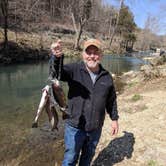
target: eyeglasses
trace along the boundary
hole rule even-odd
[[[98,51],[91,50],[87,50],[85,51],[88,56],[94,55],[95,56],[100,56],[101,55],[101,51],[97,50]]]

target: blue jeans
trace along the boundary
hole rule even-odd
[[[96,130],[89,132],[79,129],[73,127],[68,124],[66,124],[65,129],[65,137],[64,135],[65,147],[64,159],[62,165],[63,166],[75,166],[79,158],[79,162],[79,166],[90,166],[90,164],[95,153],[95,150],[98,142],[101,135],[101,129]],[[81,151],[81,154],[80,159],[79,157],[80,153]]]

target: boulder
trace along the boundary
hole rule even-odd
[[[159,56],[154,58],[150,60],[149,59],[150,65],[154,66],[163,65],[165,62],[166,64],[166,54],[161,55],[163,56]]]

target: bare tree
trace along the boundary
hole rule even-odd
[[[8,28],[8,0],[4,0],[0,2],[1,11],[4,19],[3,18],[4,22],[4,48],[7,53],[8,41],[8,36],[7,32]]]
[[[141,48],[139,49],[146,50],[152,48],[154,49],[155,47],[160,45],[158,41],[157,36],[155,35],[159,30],[159,24],[157,18],[153,16],[149,15],[147,18],[147,20],[145,22],[145,26],[143,30],[142,29],[138,36],[138,38],[139,44]]]
[[[116,31],[119,21],[120,15],[120,11],[124,3],[124,0],[120,0],[120,8],[117,13],[116,16],[112,30],[112,32],[110,36],[110,48],[112,43],[115,33],[116,33]]]
[[[71,3],[72,7],[71,5],[71,10],[70,10],[73,23],[74,28],[76,32],[76,36],[74,48],[77,49],[79,49],[80,45],[79,47],[79,43],[83,30],[83,29],[88,20],[89,20],[91,12],[92,4],[91,0],[84,0],[80,1],[82,0],[78,1],[76,2],[78,3]],[[78,21],[78,25],[77,23]]]
[[[145,23],[145,29],[147,29],[151,31],[152,33],[156,33],[156,35],[158,31],[159,33],[160,27],[159,22],[159,18],[155,16],[152,16],[149,14]]]

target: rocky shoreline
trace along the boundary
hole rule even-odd
[[[120,118],[119,121],[120,128],[119,133],[115,138],[111,136],[111,132],[110,124],[111,126],[111,121],[107,115],[103,129],[102,136],[99,143],[94,161],[92,166],[110,166],[114,165],[119,166],[165,166],[166,162],[166,133],[165,135],[166,127],[165,123],[166,121],[166,113],[165,115],[166,107],[166,62],[161,63],[153,65],[143,66],[139,72],[134,72],[132,71],[124,74],[121,78],[126,83],[123,93],[118,95],[118,106]]]

